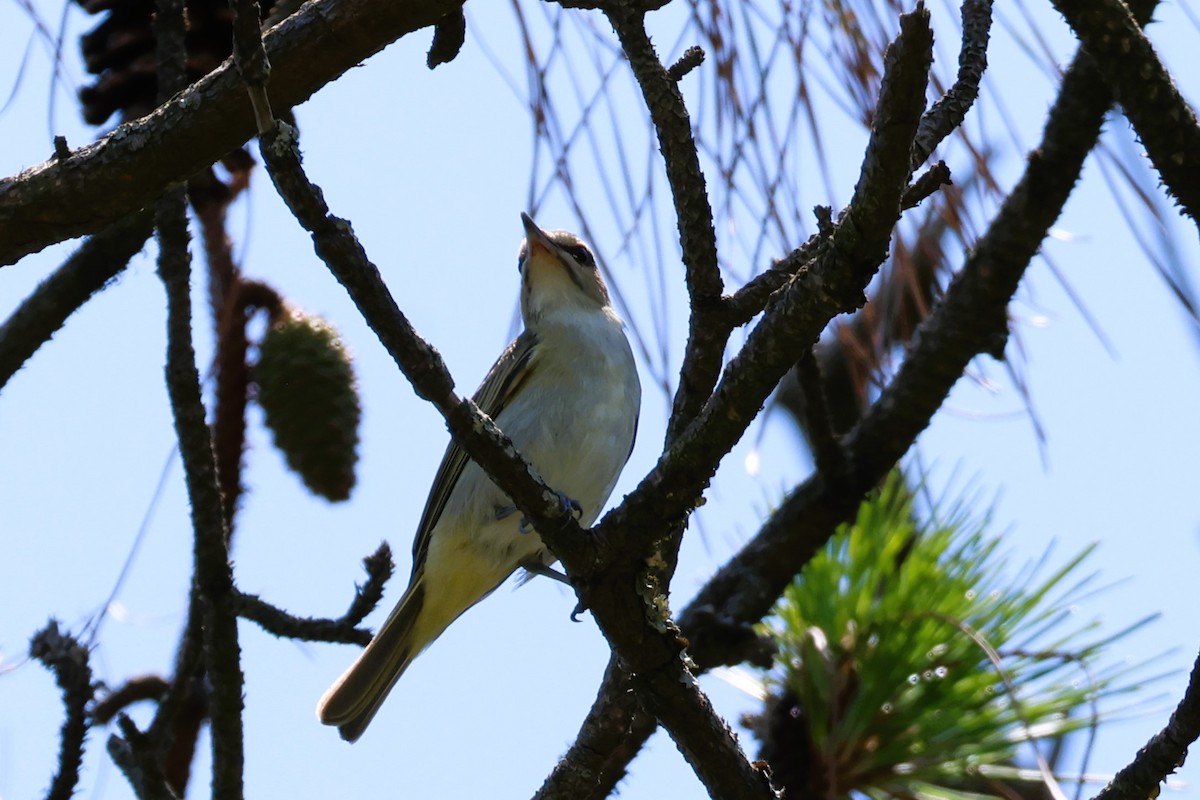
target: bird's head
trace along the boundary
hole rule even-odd
[[[609,295],[590,248],[576,235],[564,230],[545,231],[538,227],[528,214],[521,213],[526,235],[520,249],[519,266],[522,278],[521,309],[526,325],[559,311],[596,311],[610,306]]]

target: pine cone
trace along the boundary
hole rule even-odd
[[[309,489],[331,501],[341,501],[348,498],[356,480],[354,468],[357,460],[358,427],[361,409],[351,358],[334,328],[319,318],[291,310],[272,324],[259,347],[259,357],[254,373],[258,403],[264,410],[266,423],[273,433],[276,446],[285,454],[289,467],[298,473]]]

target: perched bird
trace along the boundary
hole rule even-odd
[[[526,236],[519,253],[523,331],[502,353],[473,397],[483,412],[493,418],[544,480],[577,509],[580,523],[586,527],[596,520],[634,446],[640,403],[640,386],[630,346],[589,247],[571,232],[541,230],[526,213],[522,215]],[[519,567],[536,574],[552,574],[553,557],[506,496],[455,442],[451,442],[436,474],[414,541],[412,574],[406,592],[362,654],[322,697],[316,710],[321,723],[338,726],[343,739],[353,742],[359,738],[402,673],[458,616],[494,590]]]

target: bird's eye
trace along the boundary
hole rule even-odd
[[[573,257],[578,264],[585,267],[595,267],[595,263],[594,258],[590,250],[585,246],[581,244],[563,247],[563,250]]]

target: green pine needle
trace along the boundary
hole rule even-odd
[[[1099,671],[1093,666],[1101,649],[1129,631],[1096,640],[1098,623],[1078,620],[1069,610],[1096,576],[1079,577],[1092,546],[1042,578],[1037,567],[1012,574],[995,538],[986,535],[987,520],[973,520],[960,504],[942,522],[922,523],[913,510],[913,492],[899,473],[894,473],[805,569],[778,605],[770,632],[779,644],[773,698],[758,725],[762,733],[773,723],[794,726],[785,743],[764,741],[764,753],[802,765],[812,796],[960,800],[990,796],[988,781],[1014,764],[1024,741],[1055,739],[1095,723],[1097,698],[1133,688],[1116,682],[1125,673]]]

